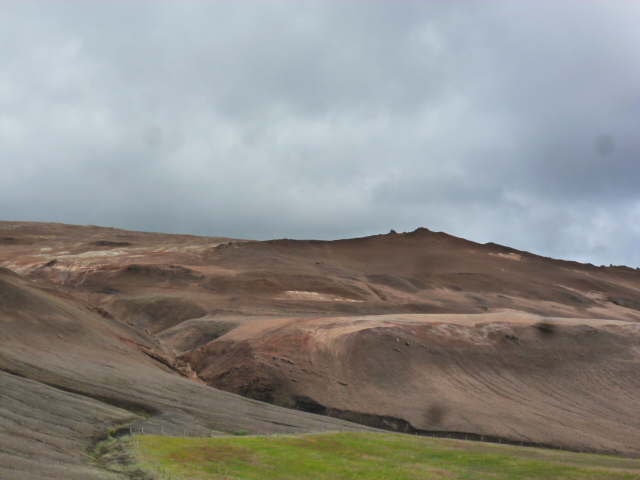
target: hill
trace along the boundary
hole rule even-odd
[[[3,384],[0,444],[5,478],[53,478],[63,467],[67,478],[92,478],[83,454],[90,445],[109,430],[136,420],[161,428],[223,433],[239,429],[267,432],[302,432],[326,428],[353,430],[363,428],[343,420],[392,430],[553,446],[640,456],[639,394],[640,272],[624,267],[602,267],[547,258],[493,244],[479,244],[428,229],[338,241],[278,240],[261,242],[29,222],[0,222],[0,307],[1,311],[0,366]],[[20,476],[22,471],[33,471],[32,477]]]

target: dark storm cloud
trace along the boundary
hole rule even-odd
[[[640,173],[640,62],[639,3],[626,2],[103,2],[4,2],[0,3],[0,216],[5,219],[55,221],[252,238],[295,237],[334,238],[427,227],[480,241],[493,241],[543,254],[594,262],[639,265]]]

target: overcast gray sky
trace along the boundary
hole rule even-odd
[[[640,1],[255,1],[0,1],[0,219],[50,221],[156,231],[250,238],[343,238],[425,227],[482,242],[492,241],[544,255],[599,264],[640,264]]]

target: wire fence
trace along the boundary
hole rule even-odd
[[[162,466],[157,462],[151,460],[146,453],[144,449],[140,447],[139,441],[135,440],[134,435],[131,436],[131,441],[136,452],[139,458],[141,458],[146,466],[150,466],[153,474],[157,476],[158,479],[167,480],[187,480],[181,477],[169,470],[164,466]]]

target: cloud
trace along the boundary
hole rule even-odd
[[[0,63],[0,215],[6,219],[100,224],[135,229],[255,238],[336,238],[426,227],[479,241],[493,241],[547,255],[600,263],[640,265],[638,245],[640,121],[639,5],[631,2],[400,2],[39,2],[0,3]]]

